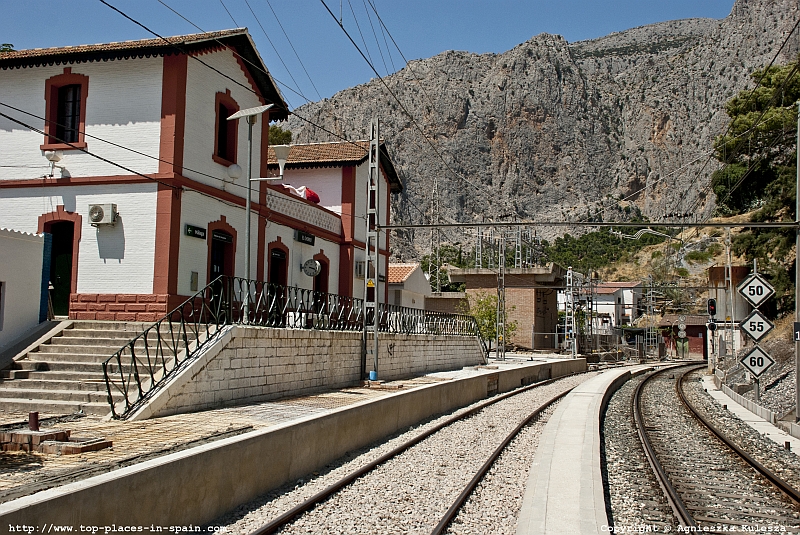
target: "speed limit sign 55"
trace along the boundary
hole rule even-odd
[[[751,314],[740,323],[740,328],[757,343],[770,332],[775,326],[757,310],[754,310]]]

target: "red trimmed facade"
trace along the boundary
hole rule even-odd
[[[93,187],[157,183],[155,197],[154,254],[151,292],[127,293],[122,280],[120,293],[78,293],[81,229],[85,220],[80,213],[66,211],[63,205],[38,217],[38,232],[47,232],[54,223],[72,222],[74,227],[68,316],[74,319],[152,322],[159,319],[190,296],[181,285],[187,268],[180,263],[186,244],[196,248],[197,242],[187,241],[183,222],[187,221],[186,196],[192,191],[242,210],[246,199],[234,188],[226,189],[185,176],[193,173],[184,169],[184,152],[187,138],[187,81],[191,57],[225,50],[216,40],[187,54],[175,54],[172,47],[158,54],[162,60],[160,116],[157,172],[142,175],[70,176],[63,178],[25,178],[0,181],[0,201],[3,191],[58,187],[85,188],[79,194],[92,192]],[[270,210],[267,205],[268,192],[275,191],[279,195],[289,195],[283,188],[264,182],[257,183],[258,199],[250,208],[258,217],[254,222],[252,239],[256,242],[255,279],[269,280],[271,251],[280,250],[286,255],[288,269],[296,270],[297,244],[286,231],[292,229],[306,232],[325,242],[325,249],[317,247],[310,255],[321,264],[328,280],[302,280],[320,290],[353,296],[354,284],[355,251],[365,246],[355,239],[356,166],[344,164],[341,168],[343,216],[301,198],[291,196],[292,201],[325,212],[327,217],[338,217],[342,223],[341,234],[289,215]],[[80,86],[80,125],[76,147],[86,147],[85,133],[87,108],[92,105],[91,87],[102,87],[102,80],[89,83],[90,75],[81,74],[81,65],[90,60],[80,57],[61,73],[43,80],[46,107],[45,138],[40,150],[61,150],[68,154],[77,150],[63,143],[51,143],[58,104],[58,89],[68,85]],[[236,275],[236,253],[244,248],[242,228],[237,229],[218,211],[218,219],[205,223],[206,283],[211,281],[213,231],[223,231],[233,238],[225,250],[225,271]],[[224,159],[217,155],[220,131],[220,104],[230,113],[241,107],[228,90],[215,92],[214,110],[215,118],[213,154],[208,155],[208,160],[226,166],[237,161],[238,129],[240,121],[230,121],[228,136],[233,151]],[[270,117],[284,118],[286,105],[282,102],[263,116],[260,144],[254,169],[262,176],[268,176],[268,137]],[[267,103],[264,79],[250,69],[240,56],[234,56],[244,75],[241,81],[252,89],[260,103]],[[275,238],[271,225],[279,225],[284,238]],[[85,288],[86,274],[82,272],[81,287]],[[136,232],[136,227],[127,227],[125,232]]]
[[[87,144],[84,138],[86,114],[86,106],[89,84],[89,77],[81,74],[72,74],[72,67],[65,67],[63,73],[47,79],[45,83],[45,93],[46,109],[45,114],[46,120],[44,125],[45,137],[40,149],[48,151],[63,150],[73,150],[77,148],[86,148]],[[73,84],[80,88],[80,99],[78,139],[68,144],[62,142],[55,138],[57,126],[57,115],[59,104],[59,89]]]

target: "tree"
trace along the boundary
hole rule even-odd
[[[287,145],[291,143],[292,139],[292,133],[290,130],[281,128],[278,124],[272,124],[269,128],[269,145]]]
[[[475,294],[467,294],[467,302],[464,308],[463,312],[475,317],[479,331],[482,337],[489,342],[489,348],[491,349],[492,341],[497,337],[497,310],[498,298],[496,294],[487,292],[479,292]],[[517,322],[511,322],[506,320],[506,339],[510,339],[516,331],[517,327]],[[507,316],[509,311],[513,311],[516,307],[512,307],[506,310]]]
[[[3,43],[1,44],[0,45],[0,52],[7,52],[14,51],[13,44],[7,43]]]
[[[725,165],[712,175],[711,185],[716,196],[717,214],[724,215],[750,213],[750,221],[757,222],[795,221],[796,175],[796,147],[797,103],[800,98],[800,78],[796,70],[799,65],[795,62],[782,66],[774,66],[754,72],[752,78],[760,83],[756,89],[743,91],[726,104],[726,111],[731,119],[729,131],[714,142],[715,157]],[[792,251],[795,240],[794,231],[790,229],[752,229],[743,231],[732,239],[732,249],[735,254],[745,257],[749,263],[758,258],[759,270],[768,276],[776,290],[776,314],[781,315],[794,310],[794,275],[796,267]]]
[[[437,258],[436,249],[429,255],[422,256],[421,266],[424,272],[430,274],[430,282],[432,290],[436,292],[437,286],[437,279],[442,292],[457,292],[464,291],[464,283],[451,283],[445,269],[440,269],[436,272],[436,264]],[[439,255],[439,260],[442,265],[447,264],[454,267],[463,268],[474,266],[473,255],[465,254],[462,249],[461,245],[442,244],[438,249]]]

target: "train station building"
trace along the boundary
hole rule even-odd
[[[244,276],[247,180],[248,120],[226,121],[235,111],[272,104],[257,120],[252,137],[253,178],[277,174],[277,162],[268,147],[269,122],[287,118],[287,105],[245,28],[175,37],[0,53],[2,112],[14,119],[0,118],[0,138],[4,155],[0,175],[0,227],[23,232],[52,234],[49,275],[55,314],[76,319],[131,321],[155,321],[220,275]],[[253,279],[362,298],[368,142],[292,145],[285,173],[285,185],[272,181],[253,182],[251,200],[250,274]],[[386,148],[382,146],[379,211],[388,223],[391,194],[403,190]],[[380,245],[380,281],[388,271],[388,239]],[[300,267],[310,259],[320,263],[319,273],[310,277]],[[386,301],[385,283],[378,298]],[[302,193],[316,191],[318,200]]]

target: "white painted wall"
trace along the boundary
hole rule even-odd
[[[285,169],[283,182],[296,188],[303,186],[307,186],[320,196],[320,205],[340,215],[342,210],[342,167],[335,167],[333,168]]]
[[[73,64],[71,73],[89,76],[89,82],[86,103],[86,136],[87,150],[144,174],[158,172],[158,161],[112,145],[92,136],[127,147],[157,158],[159,153],[162,75],[162,57]],[[0,180],[27,179],[37,178],[50,173],[50,166],[39,147],[44,141],[44,136],[4,118],[0,118],[0,144],[3,148],[0,158]],[[0,70],[0,92],[3,102],[41,117],[45,116],[45,83],[47,78],[64,73],[64,65]],[[72,177],[130,175],[131,173],[80,151],[65,151],[62,162]],[[40,130],[44,130],[44,121],[6,108],[4,112]],[[55,169],[56,177],[61,173]]]
[[[182,295],[191,295],[190,284],[191,271],[198,271],[199,289],[206,285],[208,260],[208,240],[212,238],[208,232],[205,240],[185,235],[184,229],[187,224],[208,229],[208,223],[219,220],[221,215],[226,216],[226,222],[236,230],[237,238],[235,265],[235,276],[244,277],[245,212],[244,208],[231,205],[187,189],[182,196],[180,251],[178,265],[178,292]],[[339,265],[339,244],[317,237],[314,247],[294,240],[294,228],[268,221],[265,236],[265,277],[268,272],[268,256],[267,245],[279,237],[289,249],[287,284],[296,287],[313,289],[313,279],[303,273],[300,266],[322,250],[330,261],[329,272],[329,291],[336,294],[338,287]],[[251,278],[257,278],[258,231],[257,218],[254,212],[251,219]]]
[[[249,82],[232,52],[226,49],[203,55],[202,59],[204,63],[244,85],[239,85],[197,61],[189,61],[187,68],[186,111],[184,146],[184,176],[218,188],[226,181],[225,188],[236,195],[245,197],[247,182],[248,126],[246,120],[239,120],[237,143],[237,162],[243,170],[242,177],[232,182],[227,174],[227,167],[213,161],[216,116],[215,97],[217,92],[225,93],[227,88],[241,110],[261,105],[256,95],[247,89]],[[253,126],[253,164],[252,177],[258,177],[260,169],[259,161],[263,117],[259,117],[257,124]],[[253,187],[252,201],[257,201],[257,187]],[[215,177],[211,178],[203,174]]]
[[[321,252],[329,259],[329,293],[338,293],[339,267],[339,244],[317,237],[313,246],[299,242],[294,240],[294,229],[270,221],[266,230],[266,236],[265,253],[267,257],[265,264],[265,277],[269,269],[269,252],[266,247],[271,242],[276,240],[280,235],[282,243],[289,247],[287,285],[307,289],[313,289],[313,278],[306,275],[302,272],[301,266],[306,260],[313,259],[313,256]]]
[[[14,228],[25,232],[34,233],[38,231],[38,216],[55,211],[58,205],[63,205],[66,211],[79,213],[82,217],[81,239],[79,249],[77,292],[82,293],[153,293],[157,184],[141,184],[100,185],[94,186],[53,186],[42,188],[0,188],[0,227]],[[88,218],[89,204],[116,203],[120,216],[115,226],[92,227]]]
[[[39,324],[39,317],[41,293],[44,237],[0,228],[0,302],[0,351]]]
[[[356,206],[356,214],[358,218],[355,225],[354,238],[359,241],[364,242],[366,234],[366,227],[364,221],[366,213],[367,185],[369,174],[369,166],[367,160],[356,168],[355,202]],[[379,212],[384,224],[388,224],[389,219],[389,215],[386,204],[387,195],[386,195],[389,185],[383,173],[381,172],[381,182],[379,190]],[[387,245],[387,235],[383,232],[380,240],[382,249],[386,249]]]

